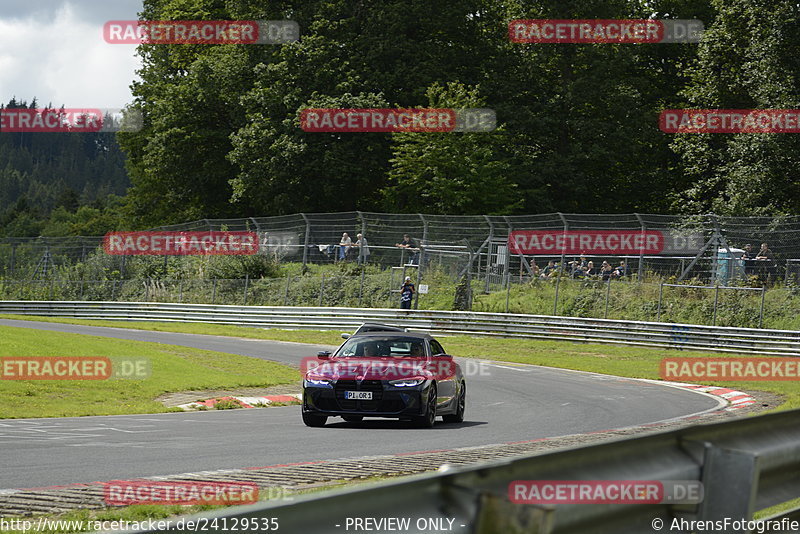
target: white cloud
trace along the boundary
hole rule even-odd
[[[135,55],[135,45],[112,45],[105,42],[102,35],[103,18],[87,16],[85,12],[91,1],[84,0],[82,4],[74,5],[68,1],[63,2],[51,17],[41,17],[34,13],[24,14],[4,12],[0,17],[0,102],[7,103],[13,96],[29,102],[35,96],[41,106],[51,103],[56,106],[75,107],[122,107],[132,100],[129,86],[135,78],[135,70],[140,67],[140,61]],[[136,20],[135,9],[108,18]]]

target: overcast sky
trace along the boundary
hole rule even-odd
[[[130,86],[140,65],[135,55],[136,45],[107,44],[103,39],[102,29],[105,22],[111,20],[136,20],[142,7],[142,0],[0,0],[0,103],[7,104],[12,97],[30,102],[36,96],[41,107],[51,102],[54,106],[107,108],[122,107],[132,101]]]

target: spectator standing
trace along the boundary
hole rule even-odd
[[[749,243],[745,245],[743,255],[739,258],[743,261],[745,275],[750,276],[754,274],[755,268],[755,254],[752,249],[752,245]]]
[[[772,261],[774,258],[772,252],[768,247],[768,243],[762,243],[760,250],[758,254],[755,259],[759,261]]]
[[[411,280],[412,277],[406,276],[403,284],[400,290],[401,295],[400,306],[401,309],[411,309],[412,300],[415,292],[415,286]]]
[[[352,240],[346,232],[342,234],[342,237],[339,244],[339,254],[338,258],[341,262],[341,260],[345,260],[350,249],[352,245]]]
[[[415,240],[411,238],[410,234],[403,234],[403,240],[395,245],[396,247],[408,249],[412,254],[408,264],[413,265],[418,265],[419,257],[419,249]]]
[[[762,243],[760,250],[754,261],[758,266],[759,275],[765,275],[767,280],[768,281],[777,276],[777,265],[774,260],[772,252],[768,247],[767,243]]]
[[[361,233],[357,233],[357,240],[354,245],[355,247],[359,247],[359,257],[358,262],[360,265],[363,261],[364,264],[368,263],[370,252],[367,240]]]

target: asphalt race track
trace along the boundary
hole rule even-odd
[[[467,421],[457,425],[438,423],[433,430],[415,429],[394,420],[367,420],[360,424],[348,424],[334,417],[325,428],[306,428],[300,420],[299,406],[164,414],[48,419],[0,420],[0,446],[3,452],[0,464],[0,489],[26,488],[279,464],[476,446],[606,430],[655,422],[718,408],[718,400],[690,391],[609,376],[554,369],[487,363],[483,375],[468,376]],[[0,325],[58,331],[187,346],[266,359],[297,366],[301,359],[327,347],[259,340],[9,320],[0,320]]]

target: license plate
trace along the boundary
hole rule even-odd
[[[372,400],[372,391],[345,391],[345,399],[350,400]]]

